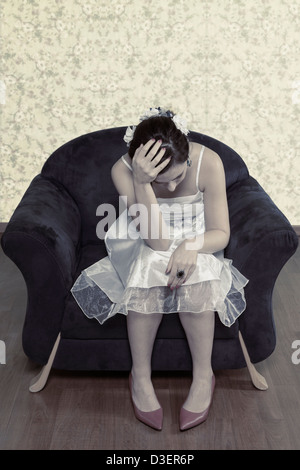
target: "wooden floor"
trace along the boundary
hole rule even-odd
[[[27,360],[22,350],[21,335],[26,303],[26,288],[20,272],[4,254],[0,251],[0,339],[6,344],[6,364],[0,364],[0,449],[22,450],[35,449],[56,449],[154,450],[239,449],[286,449],[300,449],[300,365],[293,364],[291,357],[293,352],[292,342],[300,339],[300,249],[283,269],[276,283],[273,300],[275,321],[278,335],[276,350],[271,357],[258,365],[258,369],[266,378],[270,388],[266,391],[258,391],[252,386],[246,369],[216,372],[216,387],[213,402],[208,420],[202,425],[183,433],[178,430],[178,414],[189,388],[190,376],[183,374],[156,374],[152,380],[164,410],[164,426],[161,433],[151,429],[134,419],[129,393],[127,374],[76,373],[57,371],[52,371],[46,388],[38,394],[31,394],[28,389],[31,378],[39,372],[39,368]]]

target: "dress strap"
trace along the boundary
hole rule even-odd
[[[200,191],[199,187],[198,186],[200,170],[202,160],[204,151],[205,149],[206,148],[202,145],[198,161],[198,164],[196,176],[196,188]]]
[[[121,158],[125,165],[132,171],[132,168],[129,164],[125,159],[124,157],[126,156],[124,154]]]

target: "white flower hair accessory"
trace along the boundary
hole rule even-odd
[[[188,135],[189,131],[187,125],[186,120],[178,115],[173,114],[171,111],[159,107],[157,108],[150,108],[149,110],[145,111],[143,115],[139,117],[140,122],[153,117],[158,116],[165,116],[171,118],[175,125],[177,129],[179,129],[184,135]],[[129,127],[126,130],[125,136],[124,137],[124,141],[129,145],[133,138],[136,126]]]
[[[136,127],[137,126],[129,127],[131,126],[127,127],[126,132],[124,136],[124,140],[127,144],[128,147],[130,145],[128,144],[132,141],[133,137]]]
[[[184,119],[178,115],[174,115],[172,119],[176,126],[183,134],[188,135],[189,131],[187,127],[187,123],[185,119]]]

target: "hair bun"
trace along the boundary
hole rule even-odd
[[[142,121],[156,117],[167,117],[171,119],[174,123],[177,129],[179,129],[183,134],[187,136],[189,132],[186,120],[178,115],[179,114],[174,114],[174,112],[170,110],[166,110],[160,107],[155,108],[150,108],[147,110],[140,116],[139,121],[142,122]],[[133,138],[135,132],[136,126],[129,127],[126,130],[126,132],[124,136],[124,140],[127,144],[128,147]]]
[[[163,173],[176,163],[179,164],[187,161],[189,154],[189,142],[187,136],[188,132],[185,122],[171,111],[166,111],[161,108],[150,108],[150,110],[143,114],[140,118],[140,123],[136,126],[128,127],[125,134],[124,139],[129,147],[128,154],[130,158],[134,157],[136,151],[141,144],[146,144],[150,139],[161,140],[162,146],[166,148],[164,155],[161,160],[161,162],[171,157],[170,161],[160,173]]]

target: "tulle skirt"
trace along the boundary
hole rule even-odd
[[[110,250],[108,245],[108,256],[97,262],[82,272],[71,289],[72,294],[85,315],[89,318],[95,318],[101,324],[118,313],[127,315],[130,310],[144,314],[158,313],[169,314],[176,312],[187,312],[200,313],[208,311],[213,311],[217,312],[221,321],[225,326],[230,327],[246,308],[244,289],[248,281],[233,265],[231,260],[224,258],[223,251],[215,254],[198,254],[197,267],[186,283],[177,289],[171,290],[167,285],[168,277],[165,273],[171,253],[167,251],[154,251],[141,240],[136,240],[132,250],[126,249],[126,240],[121,248],[122,243],[118,243],[119,250]]]

